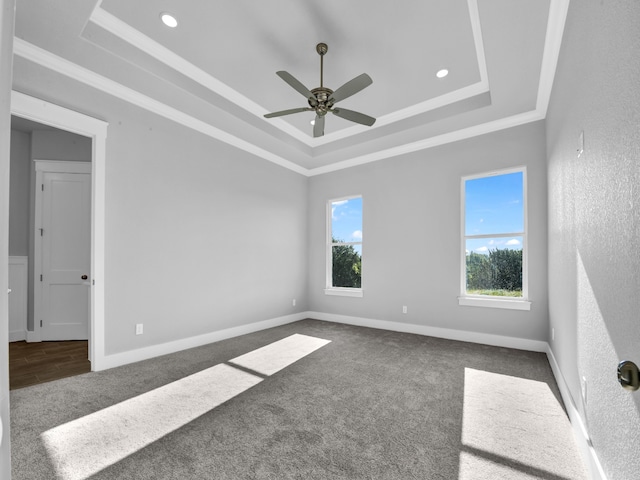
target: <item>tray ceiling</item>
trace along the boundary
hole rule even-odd
[[[557,58],[568,0],[408,0],[401,2],[272,0],[266,3],[247,0],[118,0],[53,2],[17,0],[16,55],[41,63],[119,96],[301,173],[321,172],[384,158],[522,123],[544,118]],[[307,106],[304,98],[274,73],[285,69],[310,89],[319,86],[320,58],[314,48],[320,41],[328,44],[329,50],[324,59],[324,86],[334,89],[365,71],[374,83],[338,105],[378,118],[373,128],[358,125],[333,115],[327,115],[324,137],[313,138],[310,122],[316,114],[308,112],[272,119],[262,118],[267,112]],[[168,28],[159,20],[162,12],[169,12],[179,20],[177,28]],[[437,78],[435,73],[444,68],[450,72],[445,78]]]

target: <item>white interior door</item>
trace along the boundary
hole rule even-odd
[[[58,173],[44,172],[42,185],[42,229],[41,233],[42,257],[42,287],[41,340],[87,340],[89,323],[89,285],[90,271],[91,175],[82,173]]]

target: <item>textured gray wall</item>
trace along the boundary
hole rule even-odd
[[[640,295],[640,212],[640,90],[638,80],[640,76],[640,3],[634,0],[615,1],[571,1],[547,123],[549,192],[549,302],[551,327],[555,329],[555,340],[550,343],[574,399],[589,429],[593,443],[609,480],[637,479],[640,463],[640,392],[630,393],[622,389],[616,382],[616,366],[619,361],[627,358],[640,364]],[[584,152],[578,159],[576,150],[580,131],[584,131]],[[581,386],[583,376],[587,384],[585,400]]]
[[[310,178],[309,200],[309,303],[312,311],[515,337],[534,340],[546,340],[548,331],[547,283],[547,263],[545,131],[543,121],[403,156]],[[522,165],[527,167],[529,202],[529,291],[532,302],[531,312],[459,306],[457,298],[460,293],[460,188],[462,176]],[[329,199],[356,194],[363,194],[363,298],[348,298],[325,295],[325,205]],[[408,314],[402,314],[402,305],[408,306]]]
[[[307,310],[306,301],[306,202],[307,178],[257,158],[47,70],[17,58],[14,70],[15,89],[109,122],[106,150],[105,329],[107,354],[119,353]],[[134,335],[136,323],[144,323],[144,335]]]

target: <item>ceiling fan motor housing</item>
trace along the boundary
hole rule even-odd
[[[325,115],[328,111],[329,108],[331,108],[332,104],[328,104],[327,102],[330,96],[334,92],[331,89],[323,87],[319,87],[311,90],[315,97],[318,104],[314,106],[310,100],[309,105],[314,108],[319,115]]]

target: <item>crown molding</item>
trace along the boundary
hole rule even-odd
[[[463,140],[482,135],[545,119],[536,109],[526,112],[451,132],[431,137],[418,141],[367,154],[344,161],[321,167],[317,167],[309,170],[308,176],[315,176],[377,161],[407,154]]]
[[[281,118],[267,120],[275,127],[312,148],[350,137],[362,132],[379,128],[432,110],[453,103],[461,101],[489,90],[489,84],[477,0],[467,0],[468,8],[480,78],[479,82],[380,117],[372,127],[355,125],[318,138],[311,137]],[[267,110],[217,79],[103,9],[100,2],[96,6],[88,20],[176,71],[265,121],[263,117]]]
[[[270,112],[264,108],[204,71],[129,25],[106,11],[98,4],[90,16],[89,21],[102,28],[174,70],[179,72],[199,84],[233,103],[259,118],[263,119],[263,115]],[[274,119],[273,125],[305,144],[310,145],[308,136],[282,119]]]
[[[151,112],[185,126],[201,133],[300,174],[307,175],[308,170],[290,161],[213,126],[205,122],[114,81],[18,38],[14,38],[14,54],[54,71]]]
[[[562,41],[570,0],[551,0],[548,19],[539,84],[536,108],[545,118],[548,109],[560,52]]]
[[[302,175],[310,177],[385,159],[407,154],[544,119],[546,114],[553,84],[562,41],[562,37],[570,0],[551,0],[536,106],[533,110],[391,148],[374,152],[324,166],[308,169],[217,128],[176,109],[151,98],[34,45],[19,38],[14,38],[14,54],[78,81],[190,128]],[[468,87],[467,95],[474,90],[486,87],[481,83]],[[447,98],[430,100],[432,109]],[[478,22],[474,35],[482,36]],[[470,5],[475,5],[477,15],[477,0],[468,0]],[[478,54],[483,61],[484,55],[482,48]],[[481,71],[481,76],[486,74],[486,66]]]

